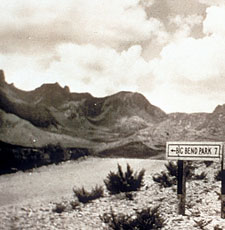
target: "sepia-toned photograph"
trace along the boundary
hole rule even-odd
[[[0,230],[7,230],[193,230],[225,230],[225,45],[225,0],[66,0],[62,1],[44,0],[2,0],[0,6]]]

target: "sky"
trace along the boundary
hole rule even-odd
[[[102,97],[122,91],[129,91],[142,93],[150,102],[168,113],[175,112],[212,112],[218,104],[225,104],[225,0],[98,0],[68,0],[64,1],[42,0],[2,0],[0,6],[0,69],[4,70],[7,83],[12,83],[20,89],[28,91],[39,87],[44,83],[53,83],[58,82],[62,87],[69,86],[71,92],[88,92],[97,97]]]

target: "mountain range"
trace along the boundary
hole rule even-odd
[[[8,84],[5,80],[4,72],[1,69],[0,74],[0,141],[8,144],[34,148],[39,147],[43,147],[49,144],[59,144],[64,147],[69,148],[87,148],[94,154],[104,156],[138,156],[145,157],[154,156],[156,158],[165,154],[165,146],[167,141],[223,141],[225,133],[225,105],[218,105],[212,113],[173,113],[167,114],[159,108],[151,104],[142,94],[134,92],[120,92],[110,96],[99,98],[94,97],[88,93],[71,93],[69,87],[61,87],[58,83],[50,84],[43,84],[42,86],[31,91],[24,91],[17,88],[12,84]]]

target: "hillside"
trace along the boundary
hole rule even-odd
[[[132,92],[120,92],[110,96],[99,98],[94,97],[88,93],[71,93],[68,87],[61,87],[58,83],[50,84],[45,84],[35,90],[29,91],[24,91],[16,88],[13,84],[9,84],[5,81],[4,72],[0,70],[0,141],[11,144],[29,147],[43,147],[49,144],[59,144],[65,147],[78,147],[90,149],[94,154],[101,155],[113,155],[117,152],[134,152],[133,156],[138,156],[140,150],[140,156],[146,155],[149,157],[159,154],[164,155],[166,141],[177,141],[181,140],[196,141],[222,141],[225,133],[225,127],[222,125],[225,121],[225,105],[218,106],[212,113],[196,113],[192,114],[178,113],[167,114],[157,107],[153,105],[141,94]]]

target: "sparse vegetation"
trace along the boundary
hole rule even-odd
[[[125,195],[126,199],[129,200],[133,200],[134,198],[133,193],[131,192],[126,192]]]
[[[155,174],[152,178],[154,179],[152,180],[158,183],[163,187],[170,187],[176,184],[177,182],[176,177],[173,177],[169,176],[169,174],[163,171],[163,172]]]
[[[170,161],[166,164],[165,165],[165,166],[168,172],[168,176],[169,175],[173,177],[177,177],[177,168],[178,168],[176,163],[172,161]]]
[[[194,222],[197,223],[193,226],[200,228],[199,229],[205,230],[203,229],[207,229],[205,227],[212,222],[212,220],[208,220],[208,221],[203,219],[199,220],[195,220],[194,218]]]
[[[222,227],[221,227],[217,224],[218,225],[214,226],[214,230],[223,230]]]
[[[171,161],[164,165],[166,166],[167,171],[163,171],[154,175],[153,176],[153,180],[158,183],[163,187],[170,187],[176,184],[177,183],[178,169],[177,163]],[[205,179],[206,175],[206,173],[202,173],[199,175],[195,175],[194,173],[194,169],[197,167],[191,163],[193,162],[188,162],[185,166],[185,173],[187,180],[194,179],[194,180],[198,180]]]
[[[73,190],[74,194],[77,198],[79,202],[83,203],[87,203],[93,200],[97,199],[101,197],[103,197],[104,191],[102,186],[98,186],[96,185],[90,192],[85,189],[84,187],[77,189],[74,188]]]
[[[65,154],[66,152],[64,148],[58,143],[56,145],[52,144],[48,144],[45,148],[44,151],[50,155],[50,158],[51,162],[58,164],[59,163],[64,160],[65,160]]]
[[[80,204],[78,201],[71,201],[70,204],[73,210],[78,209],[78,208]]]
[[[12,208],[8,209],[8,221],[3,214],[0,218],[6,227],[14,225],[16,229],[22,228],[27,229],[39,220],[43,221],[41,227],[49,229],[53,223],[60,229],[90,229],[97,228],[126,230],[143,229],[185,229],[186,226],[192,229],[212,229],[219,230],[224,229],[224,224],[219,217],[221,201],[217,200],[217,194],[220,195],[220,183],[213,183],[212,178],[208,178],[210,183],[203,183],[203,181],[191,182],[187,182],[187,201],[186,205],[187,211],[187,217],[177,216],[177,205],[176,186],[169,189],[159,188],[146,178],[146,188],[139,192],[126,192],[113,196],[107,196],[95,202],[84,205],[77,198],[73,199],[69,198],[71,194],[67,194],[68,188],[72,194],[71,183],[76,183],[77,188],[81,188],[82,184],[87,185],[97,184],[101,184],[110,170],[117,172],[116,165],[119,159],[89,159],[85,162],[62,164],[59,168],[55,166],[44,167],[37,171],[39,172],[18,174],[19,176],[24,175],[27,179],[20,182],[29,185],[19,191],[25,192],[25,188],[30,187],[30,181],[38,182],[42,172],[44,171],[43,180],[46,184],[50,184],[49,181],[53,183],[51,190],[46,190],[45,194],[51,195],[50,199],[57,200],[54,204],[47,202],[42,204],[36,201],[32,204],[24,207],[20,206],[19,213],[12,212]],[[164,173],[166,173],[166,168],[161,162],[149,160],[143,161],[133,159],[128,161],[135,169],[141,164],[146,170],[147,175],[150,176],[152,172],[159,172],[164,169]],[[208,168],[201,162],[202,167],[195,171],[195,175],[202,175],[202,172],[214,173],[215,167]],[[58,175],[61,175],[65,172],[63,179],[60,183],[61,187],[65,187],[65,193],[61,194],[61,189],[58,182]],[[81,169],[85,171],[86,167],[89,169],[87,174],[83,173],[79,179],[75,179],[80,173]],[[124,158],[119,161],[125,174],[126,168],[124,164]],[[15,179],[19,180],[16,174],[16,177],[12,177],[13,183],[17,188],[19,187]],[[9,216],[18,215],[18,220],[11,221]],[[160,204],[159,212],[154,212],[154,207]],[[95,172],[101,170],[102,174],[97,178]],[[36,194],[37,188],[40,192],[40,186],[36,187],[33,194]],[[170,179],[175,177],[168,172],[167,174]],[[62,201],[57,201],[63,195]],[[57,176],[51,177],[52,172]],[[26,194],[24,196],[30,198],[32,197]],[[87,190],[91,193],[91,188]],[[57,197],[54,196],[57,191]],[[73,172],[73,177],[70,176]],[[132,200],[134,195],[134,202]],[[2,214],[6,213],[5,210]]]
[[[117,194],[121,192],[126,192],[137,191],[144,185],[143,180],[145,172],[145,171],[143,168],[139,173],[137,172],[134,173],[132,168],[131,168],[129,164],[127,164],[127,170],[125,173],[122,171],[122,167],[118,164],[118,169],[117,173],[113,172],[110,171],[110,172],[107,177],[104,181],[106,187],[110,194]]]
[[[66,207],[67,206],[62,203],[57,203],[53,209],[52,211],[57,213],[61,213],[65,211]]]
[[[152,208],[145,208],[140,211],[136,211],[134,215],[119,214],[115,214],[112,208],[110,213],[106,213],[102,216],[100,216],[101,220],[109,226],[109,229],[116,230],[142,230],[157,229],[161,229],[164,225],[164,220],[161,216],[159,211],[159,207],[158,206],[151,209]]]
[[[177,182],[177,164],[171,161],[164,165],[166,166],[167,171],[162,171],[161,173],[157,173],[151,177],[154,179],[152,180],[158,183],[163,187],[170,187],[176,184]]]
[[[193,177],[193,180],[202,180],[206,179],[207,173],[203,172],[199,174],[195,174]]]
[[[30,147],[25,147],[17,145],[13,145],[0,141],[0,174],[15,172],[19,170],[23,170],[24,171],[44,165],[55,163],[57,164],[63,161],[70,160],[76,160],[82,157],[90,155],[89,149],[83,148],[64,148],[60,143],[54,144],[49,144],[45,146],[40,148]]]
[[[166,168],[168,172],[169,176],[176,177],[177,179],[178,173],[178,168],[177,163],[176,163],[172,161],[171,161],[166,164],[165,165]],[[193,165],[193,162],[189,161],[191,162],[187,162],[185,166],[185,171],[186,177],[187,179],[191,179],[194,174],[194,169],[197,167]]]
[[[195,163],[196,162],[190,161],[188,161],[185,166],[185,172],[187,180],[190,180],[194,179],[194,174],[195,176],[194,171],[197,167]]]
[[[213,161],[204,161],[204,163],[206,166],[207,167],[211,166],[213,163]]]

